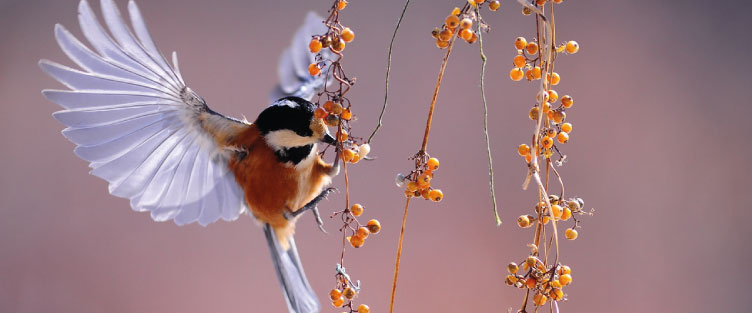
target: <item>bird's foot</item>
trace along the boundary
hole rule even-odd
[[[304,206],[300,209],[294,212],[285,212],[285,218],[289,220],[298,216],[308,210],[312,210],[318,226],[325,234],[326,232],[323,227],[323,222],[321,218],[318,210],[317,205],[320,201],[326,198],[332,192],[338,190],[334,187],[330,187],[325,189],[317,196]]]

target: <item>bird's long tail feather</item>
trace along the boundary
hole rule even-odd
[[[272,261],[276,271],[290,313],[312,313],[319,312],[320,308],[320,304],[314,292],[308,282],[301,263],[293,237],[288,238],[289,245],[289,249],[286,250],[281,246],[276,234],[269,224],[264,224],[264,231],[272,257]]]

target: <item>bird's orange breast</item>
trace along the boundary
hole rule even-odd
[[[301,161],[297,166],[293,166],[279,162],[275,153],[267,144],[255,126],[251,126],[238,136],[234,140],[239,147],[243,147],[248,153],[243,157],[234,157],[228,165],[235,175],[236,180],[243,189],[246,201],[253,214],[258,220],[268,223],[276,229],[287,229],[290,223],[283,215],[286,211],[291,212],[297,211],[319,194],[325,185],[329,184],[328,170],[332,166],[323,162],[314,149],[312,158]]]

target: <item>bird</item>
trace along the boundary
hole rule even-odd
[[[70,90],[42,90],[44,97],[64,108],[52,114],[54,118],[66,126],[62,134],[76,145],[73,153],[90,163],[90,173],[107,181],[109,194],[128,199],[133,210],[149,213],[154,221],[173,221],[179,225],[195,223],[206,226],[219,220],[232,221],[248,214],[262,226],[289,312],[302,313],[319,312],[320,304],[306,277],[293,237],[296,223],[302,213],[312,211],[320,228],[322,226],[316,205],[335,189],[329,186],[339,171],[339,155],[330,163],[324,162],[317,144],[337,145],[323,120],[314,116],[315,105],[310,101],[326,84],[326,75],[312,76],[307,71],[308,64],[313,63],[316,56],[307,49],[313,35],[325,33],[327,29],[318,15],[310,11],[290,44],[280,56],[278,67],[279,82],[270,94],[271,104],[262,110],[253,122],[228,117],[212,110],[204,99],[185,84],[178,65],[177,54],[172,52],[172,66],[154,43],[139,8],[133,0],[127,4],[132,30],[128,27],[113,0],[100,0],[100,8],[107,29],[99,22],[89,3],[83,0],[78,4],[78,18],[82,32],[91,49],[60,24],[54,26],[54,35],[61,49],[80,69],[75,69],[47,60],[39,61],[40,68]]]

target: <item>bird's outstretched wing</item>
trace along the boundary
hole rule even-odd
[[[317,92],[324,88],[324,84],[330,84],[331,80],[324,74],[316,76],[311,76],[308,71],[308,66],[315,61],[315,54],[309,51],[309,44],[313,36],[318,35],[322,35],[327,32],[327,28],[323,23],[323,19],[314,12],[309,12],[307,15],[303,24],[296,32],[293,37],[290,46],[284,50],[280,57],[278,65],[278,73],[279,83],[270,94],[270,103],[287,96],[296,96],[310,101]],[[321,52],[323,59],[334,59],[334,54],[327,49],[323,49]],[[325,66],[321,72],[327,73]]]
[[[186,87],[178,68],[176,56],[173,52],[173,69],[157,49],[135,2],[129,1],[128,6],[133,32],[126,26],[113,0],[101,0],[101,8],[110,36],[101,25],[86,0],[79,3],[79,20],[82,32],[96,52],[91,50],[60,25],[55,25],[55,36],[64,53],[83,70],[74,69],[46,60],[39,61],[43,70],[71,90],[43,90],[45,97],[65,108],[52,116],[68,127],[63,131],[64,136],[77,145],[74,151],[81,158],[90,162],[91,173],[109,182],[109,193],[128,199],[135,211],[150,211],[153,219],[159,221],[173,220],[179,225],[197,222],[204,226],[221,218],[228,221],[236,219],[241,213],[247,210],[241,189],[227,165],[231,153],[228,144],[231,137],[247,128],[249,124],[223,116],[209,109],[202,98]]]

